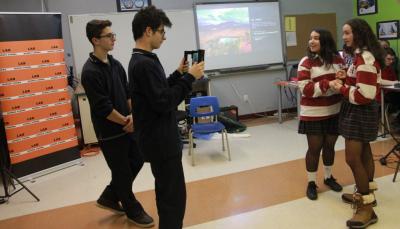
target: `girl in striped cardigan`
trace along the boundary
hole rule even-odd
[[[345,64],[337,51],[335,42],[330,32],[324,29],[314,29],[311,33],[306,56],[300,61],[298,69],[298,82],[299,88],[302,94],[300,112],[299,133],[307,135],[308,148],[305,159],[308,178],[307,197],[312,200],[316,200],[317,196],[316,175],[318,167],[321,150],[324,167],[324,172],[325,176],[324,183],[333,190],[338,192],[342,190],[342,186],[338,184],[332,174],[332,166],[334,162],[335,151],[334,148],[338,135],[338,115],[340,108],[342,97],[339,93],[330,88],[330,82],[335,81],[336,73]]]
[[[377,138],[378,126],[378,106],[375,100],[378,84],[380,80],[380,64],[383,63],[382,50],[375,35],[366,21],[357,18],[347,21],[343,27],[343,39],[346,47],[352,50],[353,56],[353,61],[347,72],[339,72],[336,77],[341,78],[345,77],[345,83],[334,82],[333,87],[344,96],[344,100],[342,104],[339,121],[339,132],[345,139],[345,151],[346,161],[352,171],[356,184],[356,192],[352,195],[344,194],[342,196],[343,201],[352,203],[356,205],[356,210],[352,218],[347,221],[347,226],[353,228],[364,228],[373,223],[377,222],[378,218],[371,207],[376,204],[375,197],[372,192],[376,189],[376,185],[373,181],[374,175],[374,163],[370,146],[370,142]]]

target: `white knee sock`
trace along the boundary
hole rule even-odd
[[[316,182],[316,176],[317,172],[308,172],[307,170],[308,182],[314,181],[312,182]]]
[[[324,178],[327,179],[331,177],[332,175],[332,166],[325,166],[324,164]]]

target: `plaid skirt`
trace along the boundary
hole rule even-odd
[[[339,134],[338,127],[338,119],[339,121],[338,115],[335,116],[328,119],[316,121],[306,121],[300,120],[299,124],[298,133],[302,134],[313,135],[323,135],[327,134],[332,135],[337,135]]]
[[[351,104],[348,100],[344,100],[342,103],[339,119],[339,132],[345,139],[349,139],[358,140],[364,142],[368,142],[376,140],[378,132],[379,113],[378,108],[378,104],[374,101],[369,104],[365,105],[359,105]]]

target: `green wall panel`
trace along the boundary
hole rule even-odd
[[[375,14],[366,15],[360,16],[357,15],[357,2],[360,0],[353,0],[354,2],[353,7],[354,5],[353,13],[354,17],[358,17],[363,19],[367,21],[374,31],[376,34],[376,23],[382,21],[396,20],[400,20],[400,0],[377,0],[378,12]],[[393,48],[396,52],[398,56],[399,54],[400,49],[399,44],[399,39],[395,39],[397,40],[389,40],[391,48]]]

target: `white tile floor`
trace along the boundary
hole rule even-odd
[[[323,228],[336,229],[347,228],[344,223],[352,214],[353,209],[349,205],[339,201],[341,193],[337,193],[329,190],[318,195],[318,201],[309,201],[306,197],[300,199],[253,211],[189,227],[186,229],[218,229],[222,228],[237,229],[264,229],[268,228],[281,229],[319,229]],[[376,193],[378,204],[374,209],[379,218],[379,223],[368,228],[375,229],[396,229],[400,228],[400,222],[399,218],[400,214],[400,186],[399,182],[395,183],[392,182],[392,175],[376,179],[379,189]],[[344,192],[353,192],[353,186],[348,186],[344,188]]]
[[[187,182],[233,173],[288,161],[303,158],[307,147],[305,136],[297,134],[297,120],[291,120],[280,124],[276,123],[248,128],[249,137],[240,137],[230,136],[230,141],[232,161],[228,162],[225,155],[221,151],[221,145],[220,138],[208,141],[196,140],[197,145],[196,152],[196,167],[191,167],[191,159],[187,154],[187,145],[184,151],[183,163]],[[33,183],[27,182],[28,187],[42,200],[37,203],[27,192],[22,191],[11,198],[8,204],[0,205],[0,220],[8,218],[45,210],[96,200],[99,194],[110,179],[110,174],[101,154],[97,156],[83,158],[83,165],[71,167],[36,179]],[[344,228],[343,220],[334,220],[341,225],[329,222],[330,217],[318,217],[324,215],[332,215],[336,218],[346,219],[352,213],[350,208],[343,208],[342,203],[332,200],[337,198],[336,193],[326,192],[321,195],[321,201],[311,202],[305,198],[263,209],[203,224],[190,227],[194,229],[225,228],[298,228],[299,222],[306,228],[321,228],[321,225],[327,225],[327,228]],[[400,224],[394,217],[400,215],[400,208],[394,207],[400,204],[399,196],[400,192],[399,182],[392,184],[390,176],[378,179],[379,184],[384,187],[380,193],[379,199],[382,203],[383,208],[377,207],[378,214],[381,210],[386,213],[378,215],[384,219],[385,224],[379,224],[379,228],[397,228],[389,222],[396,222]],[[142,191],[154,188],[154,182],[149,165],[145,164],[134,184],[134,191]],[[340,137],[336,145],[337,151],[344,148],[344,140]],[[285,208],[285,214],[277,216],[277,212],[281,212]],[[314,219],[321,222],[313,226]],[[397,213],[385,208],[392,209],[399,209]],[[393,218],[388,221],[384,218]],[[285,219],[286,214],[290,220]],[[336,214],[331,214],[333,210]]]

